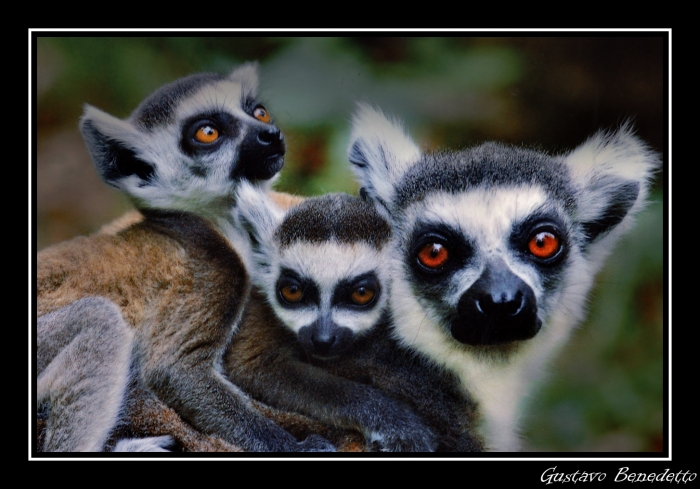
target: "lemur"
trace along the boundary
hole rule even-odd
[[[243,181],[237,190],[236,220],[250,232],[255,265],[250,275],[257,286],[246,305],[238,332],[226,353],[223,372],[254,399],[278,411],[271,413],[278,420],[283,413],[299,413],[311,419],[292,418],[302,434],[316,433],[328,438],[341,450],[421,452],[442,451],[481,452],[481,443],[471,427],[474,407],[453,376],[398,344],[392,337],[386,308],[391,286],[385,254],[390,235],[389,225],[368,202],[345,194],[332,194],[309,198],[284,213],[260,190]],[[148,406],[131,413],[134,425],[143,417],[168,418],[154,430],[138,433],[142,436],[171,434],[186,452],[193,449],[188,430],[164,409],[161,417]],[[323,425],[342,429],[330,432]],[[358,442],[355,432],[363,435]]]
[[[534,150],[490,142],[459,151],[422,152],[400,123],[367,104],[360,104],[354,115],[348,155],[364,195],[391,224],[390,267],[393,278],[390,306],[396,338],[405,346],[424,355],[458,377],[464,390],[474,398],[481,416],[479,431],[483,436],[486,450],[515,451],[521,449],[518,421],[521,405],[550,358],[560,349],[585,314],[586,301],[596,275],[617,239],[633,225],[633,218],[644,207],[653,175],[659,166],[659,156],[635,135],[628,122],[614,132],[600,131],[571,152],[553,156]]]
[[[196,429],[247,451],[302,451],[333,450],[329,443],[315,436],[301,442],[253,408],[251,400],[222,374],[221,363],[226,346],[235,332],[251,287],[245,264],[247,236],[234,227],[231,216],[235,188],[244,180],[266,190],[284,164],[285,140],[265,108],[256,100],[258,80],[257,65],[249,62],[226,75],[206,73],[192,75],[163,86],[148,97],[123,121],[87,104],[79,126],[98,173],[106,183],[126,193],[142,215],[120,230],[80,237],[53,246],[37,253],[37,409],[47,414],[44,451],[100,451],[119,418],[127,385],[133,381],[165,403]],[[103,358],[90,361],[98,352],[94,347],[105,351]],[[107,363],[93,370],[99,359]]]
[[[468,398],[459,390],[454,377],[442,374],[431,362],[422,361],[391,339],[386,305],[390,296],[391,278],[386,265],[386,249],[390,235],[389,225],[367,202],[345,194],[330,194],[308,199],[283,213],[271,203],[268,196],[246,184],[239,186],[236,211],[242,227],[250,231],[256,267],[251,274],[254,283],[258,285],[245,309],[240,330],[226,356],[225,369],[231,380],[256,399],[277,408],[300,413],[326,423],[360,431],[371,450],[412,452],[441,450],[478,451],[481,446],[471,430],[472,408]]]

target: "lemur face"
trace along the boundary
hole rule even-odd
[[[285,326],[297,334],[301,346],[310,355],[320,358],[332,358],[343,354],[353,343],[358,336],[378,323],[385,308],[387,293],[382,285],[385,278],[382,273],[381,253],[364,243],[346,244],[332,241],[325,243],[298,242],[279,249],[277,278],[273,289],[268,291],[274,310]]]
[[[422,153],[397,121],[387,119],[381,112],[361,105],[354,120],[348,156],[360,181],[362,193],[392,224],[392,287],[391,308],[396,329],[405,340],[439,358],[449,358],[448,351],[494,352],[512,353],[518,346],[545,335],[547,344],[557,344],[583,315],[586,297],[594,277],[617,237],[631,225],[631,216],[641,208],[645,199],[651,174],[658,164],[658,157],[633,135],[627,125],[614,134],[600,133],[567,155],[553,156],[537,151],[491,143],[456,152]]]
[[[237,210],[241,224],[251,234],[257,267],[253,273],[253,280],[264,292],[269,303],[284,326],[295,333],[303,349],[310,355],[320,359],[334,358],[346,352],[358,337],[379,323],[385,314],[388,299],[389,277],[384,253],[389,236],[389,227],[370,204],[344,194],[331,194],[309,199],[289,210],[286,215],[276,212],[266,195],[245,184],[238,191]]]
[[[498,147],[487,162],[478,160],[475,165],[482,170],[488,164],[494,173],[501,164],[509,170],[500,173],[502,181],[495,185],[491,179],[484,184],[469,176],[466,164],[459,171],[461,179],[449,178],[449,186],[439,183],[437,176],[426,171],[408,172],[398,193],[403,202],[398,213],[401,230],[394,240],[401,252],[396,269],[398,281],[409,286],[420,307],[456,341],[472,346],[505,344],[532,338],[538,334],[549,311],[548,304],[556,301],[573,259],[580,253],[566,204],[570,197],[560,164],[552,160],[538,170],[540,180],[550,168],[552,177],[557,177],[557,191],[516,178],[523,170],[517,162],[529,162],[533,156]],[[470,153],[431,156],[414,168],[449,174],[450,161],[466,162],[477,157]],[[418,181],[433,182],[434,187],[423,193],[419,186]]]
[[[284,162],[285,147],[284,138],[267,111],[256,99],[257,83],[257,64],[245,64],[227,76],[210,73],[191,75],[164,86],[145,99],[126,121],[118,119],[88,105],[81,120],[81,130],[99,173],[107,183],[124,191],[135,200],[137,206],[187,210],[192,212],[230,206],[234,189],[242,178],[256,183],[268,181],[280,171]]]

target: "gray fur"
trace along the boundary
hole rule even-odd
[[[113,428],[120,418],[129,377],[133,332],[124,320],[118,307],[109,300],[98,297],[87,297],[39,318],[37,324],[37,408],[43,412],[45,405],[51,412],[46,425],[44,451],[77,452],[93,452],[102,450]]]
[[[213,84],[226,78],[222,75],[217,73],[199,73],[184,77],[161,87],[141,102],[129,118],[140,125],[145,129],[150,130],[157,126],[165,126],[173,123],[175,119],[175,109],[183,99],[193,94],[204,86]],[[242,94],[241,98],[255,95],[251,94]]]
[[[507,146],[499,143],[490,142],[479,146],[459,151],[440,151],[422,155],[421,160],[411,167],[397,186],[395,202],[400,209],[406,208],[409,204],[423,199],[428,192],[442,191],[451,193],[466,192],[476,187],[482,188],[527,185],[537,185],[542,187],[566,208],[574,203],[572,183],[568,177],[566,168],[560,158],[553,157],[531,149]]]
[[[256,243],[257,263],[265,265],[258,277],[259,290],[253,293],[245,311],[239,334],[234,338],[224,366],[232,380],[255,398],[279,409],[300,413],[331,425],[361,431],[369,451],[414,452],[450,451],[481,451],[481,444],[470,423],[474,415],[470,399],[460,391],[455,378],[431,362],[406,349],[392,338],[390,321],[384,306],[392,285],[382,251],[389,238],[388,224],[370,205],[358,198],[345,195],[329,195],[308,199],[282,216],[278,216],[264,195],[243,184],[239,190],[239,218],[247,223]],[[335,314],[353,314],[348,321],[356,325],[372,312],[359,309],[343,310],[347,305],[331,299],[361,273],[377,282],[377,301],[372,321],[355,334],[333,322]],[[299,304],[285,305],[280,295],[281,277],[292,275],[303,283],[304,299]],[[331,349],[322,344],[322,333],[334,334],[343,348]],[[354,265],[343,262],[349,258],[356,261]]]
[[[459,377],[463,390],[474,398],[481,414],[481,432],[488,450],[511,451],[519,449],[518,421],[521,405],[548,360],[558,351],[585,314],[586,301],[596,275],[619,236],[631,227],[635,215],[644,207],[654,171],[660,166],[659,157],[635,136],[628,123],[615,132],[600,132],[568,154],[551,156],[535,150],[490,143],[463,150],[418,154],[416,145],[397,122],[368,106],[360,106],[355,114],[348,155],[362,188],[361,193],[389,218],[393,234],[391,248],[393,282],[390,307],[398,340],[406,347],[421,353]],[[443,257],[433,263],[431,256]]]
[[[81,130],[98,172],[105,182],[127,193],[144,217],[116,230],[79,238],[42,250],[37,257],[37,295],[38,405],[47,415],[45,451],[104,450],[106,438],[118,422],[127,383],[150,392],[199,431],[249,451],[334,451],[327,441],[314,437],[300,442],[254,408],[250,399],[220,373],[223,354],[236,330],[249,292],[249,278],[236,243],[242,232],[234,227],[231,214],[235,189],[244,179],[265,190],[282,165],[285,149],[281,132],[269,119],[256,119],[257,66],[247,63],[227,76],[206,74],[188,77],[160,89],[137,108],[132,117],[124,121],[88,106],[81,120]],[[215,127],[220,138],[204,143],[194,137],[198,128]],[[142,446],[161,451],[162,443],[145,441]]]
[[[379,249],[389,240],[390,230],[387,222],[374,212],[371,205],[361,200],[345,194],[328,194],[313,199],[309,199],[290,210],[275,235],[281,247],[285,247],[296,241],[307,241],[311,243],[319,243],[334,240],[345,243],[350,243],[363,241]]]
[[[80,122],[80,129],[98,173],[106,183],[126,193],[137,207],[191,211],[215,220],[225,219],[232,202],[233,191],[240,179],[246,179],[266,189],[282,167],[285,148],[283,135],[273,122],[258,120],[255,116],[258,74],[256,64],[248,63],[225,75],[208,73],[191,75],[161,87],[143,101],[128,119],[121,120],[87,104]],[[197,127],[210,126],[218,130],[218,137],[210,143],[200,143],[194,137]]]

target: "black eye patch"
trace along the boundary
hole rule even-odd
[[[231,114],[223,112],[215,112],[213,113],[198,114],[185,120],[182,125],[180,141],[180,148],[188,156],[193,157],[199,154],[205,154],[216,150],[227,140],[235,139],[240,133],[240,126],[241,122]],[[205,143],[198,140],[197,133],[203,129],[210,134],[214,130],[219,136],[212,142]]]
[[[459,231],[443,223],[420,223],[414,230],[407,249],[406,262],[417,278],[428,283],[443,281],[445,276],[465,266],[470,258],[474,255],[474,248],[466,237]]]
[[[556,213],[539,212],[533,214],[523,221],[514,225],[510,240],[510,245],[515,252],[525,260],[541,267],[553,267],[563,262],[567,254],[569,248],[567,228],[562,219]]]
[[[356,277],[339,281],[335,288],[332,299],[332,304],[335,306],[358,310],[365,309],[371,309],[376,305],[381,295],[381,286],[379,280],[374,272],[369,272]]]
[[[321,303],[320,302],[320,296],[318,288],[312,280],[302,277],[291,269],[283,269],[278,279],[275,287],[277,300],[279,304],[286,308],[293,309]]]

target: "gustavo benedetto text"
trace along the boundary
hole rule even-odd
[[[620,467],[614,475],[613,482],[658,482],[687,483],[695,480],[697,474],[689,471],[671,471],[671,469],[655,472],[630,472],[629,467]],[[557,472],[557,466],[546,469],[541,476],[541,481],[547,484],[557,483],[578,482],[589,482],[604,481],[609,475],[605,472],[589,472],[585,471],[565,472]]]

